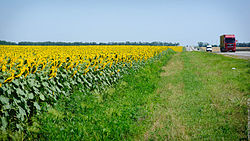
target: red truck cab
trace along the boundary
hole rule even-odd
[[[235,35],[221,35],[220,38],[220,48],[221,52],[225,52],[230,51],[235,52],[236,50],[236,44]]]

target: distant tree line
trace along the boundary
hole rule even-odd
[[[250,47],[250,42],[246,43],[236,43],[236,46],[239,47]]]
[[[12,42],[0,40],[0,45],[17,45],[17,43],[16,42]]]
[[[52,42],[48,41],[44,42],[27,42],[29,41],[21,42],[12,42],[0,40],[0,45],[53,45],[62,46],[83,45],[143,45],[160,46],[178,46],[179,44],[180,43],[163,42],[156,41],[154,42],[128,42],[130,41],[122,42],[111,42],[105,43],[99,42],[101,43],[91,42]]]
[[[209,43],[205,42],[198,42],[198,46],[201,47],[206,47],[207,45],[211,45]],[[212,45],[212,47],[218,47],[218,45]]]

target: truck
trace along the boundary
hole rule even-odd
[[[236,51],[236,44],[235,35],[231,34],[232,35],[227,34],[229,35],[221,35],[220,38],[220,51],[223,52],[231,51],[234,52]]]

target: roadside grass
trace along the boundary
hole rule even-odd
[[[211,113],[210,119],[202,124],[210,131],[204,134],[202,128],[198,128],[201,133],[202,137],[224,139],[232,140],[247,139],[247,123],[248,119],[247,114],[248,109],[247,104],[248,97],[250,90],[250,72],[249,61],[240,59],[236,59],[215,54],[207,53],[200,53],[194,52],[190,57],[192,68],[200,68],[195,72],[194,72],[198,79],[203,85],[202,90],[203,95],[208,94],[206,99],[208,107],[200,106],[203,110],[210,110],[202,112],[202,118],[209,115],[203,113]],[[199,60],[194,58],[198,58],[199,56]],[[213,136],[209,135],[213,134]]]
[[[161,67],[166,64],[174,52],[169,51],[167,55],[162,57],[160,60],[148,64],[137,72],[133,72],[129,75],[125,76],[120,82],[102,93],[98,93],[94,92],[86,94],[80,92],[76,92],[70,97],[59,100],[55,106],[49,108],[48,113],[45,112],[37,116],[33,120],[33,125],[27,131],[26,140],[32,140],[36,139],[45,140],[125,140],[129,140],[133,137],[139,135],[150,125],[146,119],[151,117],[152,110],[150,107],[151,103],[155,100],[154,92],[157,88],[160,79]]]
[[[153,103],[154,111],[151,120],[152,127],[147,130],[139,139],[142,140],[242,140],[240,139],[247,140],[247,101],[250,90],[250,72],[249,61],[246,60],[236,59],[215,54],[203,52],[185,52],[176,55],[175,54],[165,67],[163,67],[164,72],[161,74],[162,78],[159,82],[158,90],[154,93],[160,97],[157,103]]]

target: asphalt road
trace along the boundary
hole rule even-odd
[[[193,46],[184,47],[186,48],[186,51],[197,51]]]
[[[217,54],[222,54],[226,56],[234,56],[238,58],[249,59],[250,59],[250,51],[238,51],[234,52],[220,52]]]
[[[250,59],[250,51],[238,51],[234,52],[215,52],[213,53],[221,54],[227,56],[229,56],[239,58],[246,59]],[[200,51],[202,50],[197,50],[197,49],[191,46],[187,46],[189,47],[186,47],[186,51]]]

